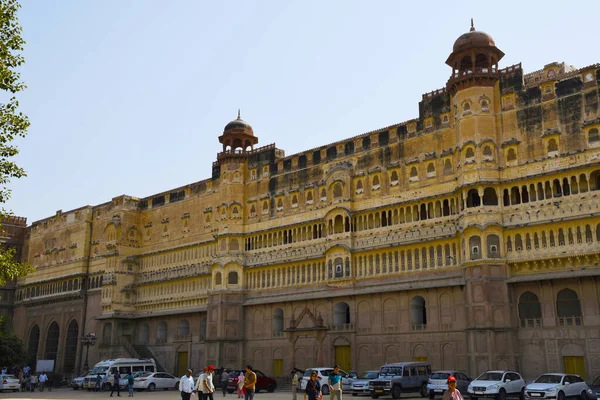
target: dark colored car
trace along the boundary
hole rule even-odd
[[[595,400],[600,398],[600,376],[597,376],[589,385],[589,390],[587,395],[589,400]]]
[[[257,375],[257,380],[255,390],[256,394],[260,391],[274,392],[277,387],[277,382],[275,379],[268,377],[260,371],[254,369],[254,373]],[[229,377],[229,382],[227,388],[228,393],[234,393],[237,389],[237,385],[239,376],[241,372],[246,373],[245,370],[232,370],[228,371]]]

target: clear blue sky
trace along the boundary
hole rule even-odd
[[[235,118],[239,107],[243,118],[252,124],[262,146],[273,142],[290,154],[416,117],[422,93],[443,87],[451,71],[444,63],[456,38],[469,29],[469,19],[474,16],[476,29],[490,33],[505,54],[501,67],[521,62],[528,73],[554,61],[565,61],[578,67],[600,62],[596,32],[600,7],[597,1],[410,2],[398,1],[280,1],[22,0],[20,19],[27,43],[22,77],[29,87],[19,99],[32,124],[27,138],[18,141],[21,152],[16,161],[28,171],[28,177],[12,181],[13,197],[6,206],[30,222],[78,207],[103,203],[121,194],[143,197],[207,178],[220,147],[217,139],[226,123]]]

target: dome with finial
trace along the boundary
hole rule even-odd
[[[225,134],[229,131],[231,131],[235,129],[242,129],[246,132],[245,133],[253,135],[253,130],[251,125],[245,121],[241,119],[240,112],[240,110],[238,110],[238,115],[236,119],[228,123],[225,127],[223,133]]]
[[[458,37],[454,44],[453,48],[453,52],[457,52],[471,48],[495,47],[495,43],[492,37],[487,33],[475,30],[473,20],[471,17],[471,26],[470,31]]]

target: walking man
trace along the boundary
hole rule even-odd
[[[342,382],[341,377],[339,373],[339,366],[335,364],[334,368],[333,373],[330,374],[328,378],[328,382],[331,389],[330,396],[330,400],[342,400]]]
[[[112,397],[115,390],[116,388],[117,393],[117,397],[120,397],[120,374],[118,369],[115,369],[114,374],[114,379],[111,390],[110,397]]]
[[[247,365],[246,369],[245,382],[245,386],[244,386],[246,390],[245,396],[245,400],[253,400],[254,398],[255,389],[256,381],[256,374],[251,370],[253,369],[251,365]]]
[[[229,377],[228,373],[226,369],[223,369],[222,374],[221,372],[220,380],[223,397],[226,397],[228,381],[229,381]]]
[[[182,400],[190,400],[191,395],[194,390],[194,381],[192,376],[192,370],[188,369],[185,375],[180,379],[179,388],[181,395]]]
[[[215,368],[212,364],[207,367],[207,371],[204,375],[204,379],[201,383],[202,385],[202,389],[204,400],[214,400],[213,395],[215,388],[213,381],[213,373]]]
[[[48,378],[45,372],[42,372],[40,375],[39,380],[40,388],[40,392],[44,392],[43,391],[46,386],[46,382],[48,381]]]
[[[297,388],[299,380],[298,375],[295,371],[292,371],[292,378],[291,382],[292,386],[292,400],[297,400]]]
[[[36,374],[34,373],[32,374],[31,375],[30,382],[31,392],[35,392],[35,389],[38,383],[38,378]]]

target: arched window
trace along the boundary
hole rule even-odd
[[[186,320],[182,320],[178,322],[177,334],[179,338],[187,337],[189,334],[189,322]]]
[[[356,194],[363,193],[364,190],[362,180],[358,180],[356,186]]]
[[[519,300],[518,309],[522,327],[533,327],[541,325],[541,306],[538,297],[534,294],[528,291],[520,296]]]
[[[596,128],[589,130],[588,135],[588,142],[591,144],[600,142],[600,137],[599,130]]]
[[[36,323],[31,329],[29,336],[27,351],[29,361],[30,360],[36,360],[39,347],[40,335],[40,330],[38,325]]]
[[[333,196],[334,200],[341,200],[343,196],[343,193],[342,186],[340,183],[336,183],[334,186],[333,191]]]
[[[551,155],[558,151],[558,147],[557,143],[555,139],[550,139],[548,143],[548,155]]]
[[[499,258],[500,256],[500,243],[499,238],[496,234],[492,234],[487,236],[487,243],[488,253],[487,257],[490,258]]]
[[[56,360],[58,352],[59,336],[59,327],[56,322],[52,322],[47,332],[46,336],[45,355],[45,359],[50,360]]]
[[[410,318],[411,322],[412,330],[424,330],[426,326],[427,322],[426,304],[424,298],[420,296],[416,296],[411,299],[410,304]]]
[[[215,275],[215,285],[221,285],[222,283],[222,276],[221,272],[217,272]]]
[[[291,207],[293,208],[297,208],[298,206],[298,199],[296,195],[295,194],[292,198],[292,202]]]
[[[203,341],[206,337],[207,331],[207,320],[206,318],[202,318],[200,324],[200,337]]]
[[[398,177],[398,173],[395,171],[393,171],[391,175],[391,182],[390,182],[392,186],[395,186],[398,182],[399,181]]]
[[[514,149],[512,148],[508,150],[507,156],[507,160],[508,162],[515,161],[516,159],[516,153]]]
[[[498,205],[498,199],[496,191],[494,188],[489,187],[484,189],[483,204],[487,206],[494,206]]]
[[[372,190],[376,190],[380,188],[380,180],[378,175],[376,175],[373,177],[372,184]]]
[[[429,163],[427,169],[427,176],[431,178],[431,177],[435,177],[436,173],[434,163]]]
[[[470,255],[470,259],[473,260],[481,259],[482,258],[481,243],[481,238],[478,236],[473,236],[469,238]]]
[[[138,339],[139,343],[145,345],[149,343],[149,325],[146,323],[144,323],[140,325]]]
[[[485,145],[483,149],[483,155],[485,159],[489,160],[493,158],[493,155],[491,147],[489,145]]]
[[[341,215],[337,215],[334,220],[334,225],[333,230],[335,230],[331,233],[343,233],[344,231],[344,221],[342,216]]]
[[[478,207],[481,205],[481,200],[477,189],[471,189],[468,191],[467,198],[467,208]]]
[[[418,178],[418,173],[417,168],[413,166],[411,169],[410,174],[410,178],[413,180],[417,180]]]
[[[472,147],[470,147],[466,149],[465,158],[466,160],[470,160],[474,159],[475,155],[474,151]]]
[[[279,198],[277,202],[277,211],[282,211],[283,209],[283,202],[281,198]]]
[[[78,324],[76,320],[72,320],[69,325],[67,331],[67,337],[65,343],[64,366],[64,372],[74,372],[76,359],[77,348],[79,340],[78,333]]]
[[[112,323],[106,323],[103,328],[102,337],[102,342],[105,344],[111,344],[112,329]]]
[[[344,302],[340,302],[335,304],[334,308],[333,319],[333,325],[337,326],[351,323],[350,322],[350,309],[348,304]]]
[[[557,315],[559,319],[559,325],[563,326],[566,325],[581,325],[581,308],[577,293],[570,289],[562,289],[557,295],[557,301],[556,305],[557,311]]]
[[[231,285],[237,285],[238,283],[238,273],[235,271],[230,271],[228,274],[228,284]]]
[[[463,115],[466,115],[471,113],[471,106],[469,102],[465,102],[463,105]]]
[[[481,100],[480,105],[481,103],[481,110],[484,112],[488,112],[489,110],[489,101],[484,99],[485,100]]]
[[[163,342],[167,342],[168,330],[167,322],[163,321],[158,324],[156,336],[158,341]]]
[[[444,163],[444,175],[448,175],[452,174],[452,164],[450,160],[448,159],[446,159]]]
[[[327,195],[325,190],[324,187],[321,191],[321,201],[323,202],[327,201]]]
[[[308,191],[307,196],[307,204],[313,204],[314,200],[313,201],[313,196],[312,191]]]
[[[284,328],[284,314],[282,309],[280,308],[276,308],[273,312],[273,319],[272,323],[273,333],[276,334],[280,334],[283,332]]]

